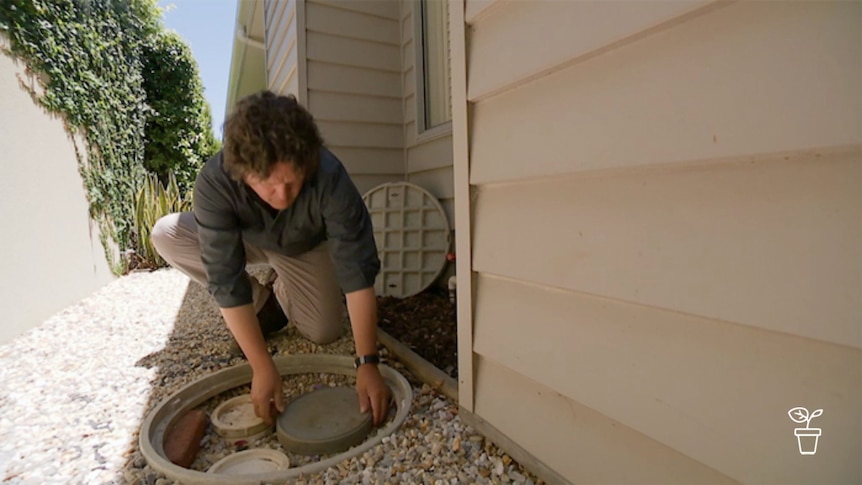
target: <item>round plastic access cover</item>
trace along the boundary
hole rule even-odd
[[[441,274],[447,262],[446,258],[451,242],[449,223],[439,201],[423,188],[406,182],[381,184],[367,192],[363,197],[371,218],[381,266],[380,272],[375,282],[375,290],[378,295],[405,298],[419,293],[429,287]]]
[[[243,441],[251,441],[266,434],[272,429],[260,418],[256,416],[250,394],[244,394],[227,400],[216,407],[211,416],[212,423],[218,434],[232,442]]]
[[[370,412],[360,413],[358,399],[355,389],[347,387],[332,387],[306,393],[288,404],[277,420],[276,429],[278,439],[286,451],[303,455],[313,455],[337,453],[361,443],[372,429],[372,417]]]
[[[264,448],[257,448],[243,451],[231,454],[220,460],[211,466],[206,473],[233,475],[234,476],[275,472],[285,470],[289,468],[290,464],[289,458],[285,455],[275,450]]]

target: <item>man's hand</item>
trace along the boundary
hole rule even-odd
[[[254,406],[255,414],[269,424],[273,424],[273,417],[284,411],[284,398],[281,377],[267,349],[253,306],[249,304],[243,306],[221,309],[222,314],[229,329],[234,336],[248,360],[253,372],[251,387],[251,396]]]
[[[284,397],[281,377],[273,363],[269,368],[261,369],[253,369],[253,375],[251,385],[251,396],[256,416],[261,418],[269,425],[274,424],[274,418],[284,411]]]
[[[357,356],[377,355],[377,301],[373,286],[346,294],[347,308],[353,332]],[[384,382],[376,365],[372,364],[362,364],[357,370],[357,390],[361,412],[372,411],[374,425],[379,425],[384,419],[388,410],[390,391]]]
[[[357,370],[357,377],[356,386],[360,407],[360,412],[364,413],[371,409],[373,419],[373,423],[376,427],[381,424],[385,418],[388,412],[390,397],[390,390],[386,385],[376,365],[374,364],[363,364]]]

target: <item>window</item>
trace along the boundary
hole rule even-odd
[[[449,61],[449,35],[448,0],[420,0],[418,4],[419,15],[418,30],[420,39],[421,71],[419,75],[419,88],[421,95],[419,100],[420,116],[419,133],[447,123],[451,120],[450,80]]]

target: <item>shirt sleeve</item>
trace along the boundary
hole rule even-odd
[[[339,163],[323,188],[322,199],[322,211],[327,233],[328,245],[334,263],[337,279],[342,290],[346,293],[372,287],[380,268],[380,263],[374,238],[372,223],[364,202],[343,166]]]
[[[224,189],[220,190],[217,183],[203,170],[196,179],[193,201],[193,208],[198,228],[198,238],[202,261],[208,280],[208,290],[221,308],[229,308],[252,303],[252,289],[245,272],[245,262],[246,258],[238,218]]]

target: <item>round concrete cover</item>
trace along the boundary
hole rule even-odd
[[[333,387],[307,393],[291,402],[277,420],[277,436],[283,447],[288,451],[303,455],[312,455],[338,453],[362,442],[372,429],[372,417],[370,412],[360,413],[356,389],[345,387]]]

